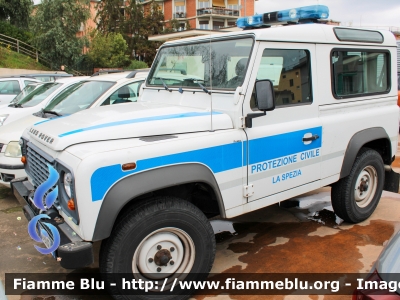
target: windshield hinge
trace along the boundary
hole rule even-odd
[[[245,128],[246,127],[245,122],[245,117],[243,116],[239,118],[239,128]]]
[[[254,193],[254,185],[250,183],[249,185],[245,185],[243,188],[244,197],[249,198],[247,197],[251,197]]]

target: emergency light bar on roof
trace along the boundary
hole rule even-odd
[[[253,16],[239,18],[237,21],[237,27],[247,29],[255,28],[260,27],[267,27],[272,25],[285,24],[289,24],[311,22],[315,22],[321,19],[327,19],[329,15],[329,10],[327,6],[321,5],[311,5],[313,6],[308,6],[284,10],[280,11],[270,12],[262,14],[258,14]]]

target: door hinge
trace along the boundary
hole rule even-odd
[[[244,197],[251,197],[254,193],[254,185],[252,184],[248,184],[250,185],[247,185],[243,187]]]

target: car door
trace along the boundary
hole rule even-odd
[[[274,195],[268,203],[269,204],[283,200],[285,196],[278,196],[283,192],[313,183],[319,182],[320,176],[320,159],[323,134],[313,87],[316,86],[316,79],[312,75],[316,72],[315,51],[315,44],[291,44],[287,43],[275,44],[266,43],[260,43],[250,82],[253,83],[257,80],[268,79],[273,82],[276,104],[275,109],[264,116],[253,119],[253,127],[245,129],[248,138],[247,147],[248,185],[253,193],[249,193],[248,202]],[[252,95],[247,94],[243,109],[244,116],[257,111],[253,88]],[[253,87],[249,87],[247,91],[251,91]]]
[[[16,95],[20,93],[21,91],[20,85],[18,79],[2,79],[4,80],[0,80],[0,105],[9,103],[10,101],[16,97]]]

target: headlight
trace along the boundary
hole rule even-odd
[[[0,126],[2,126],[5,120],[6,120],[9,115],[10,114],[3,114],[5,115],[0,115]]]
[[[72,196],[72,174],[70,173],[64,173],[63,180],[64,188],[67,195],[70,199]]]
[[[19,142],[10,142],[7,146],[5,152],[5,156],[10,157],[16,157],[14,158],[20,157],[22,156],[21,151],[21,147],[19,144]]]

